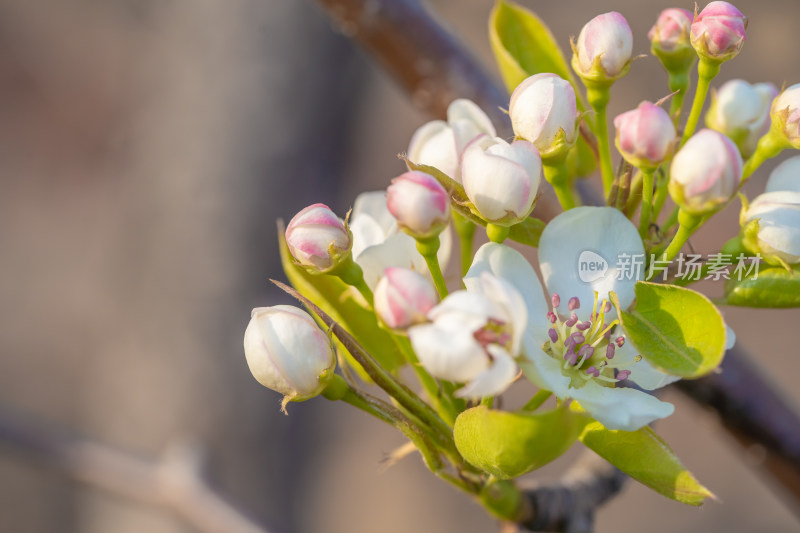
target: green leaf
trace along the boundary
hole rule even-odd
[[[696,378],[707,374],[719,366],[725,353],[726,331],[722,317],[710,300],[701,294],[686,288],[640,281],[635,285],[636,303],[628,313],[621,309],[616,295],[612,295],[612,300],[618,311],[622,325],[630,341],[649,363],[671,374],[685,378]]]
[[[454,180],[435,167],[417,164],[405,158],[408,169],[424,172],[436,178],[451,196],[451,207],[473,223],[486,227],[487,222],[473,212],[470,208],[472,204],[467,196],[463,187],[460,183]],[[541,220],[534,217],[529,217],[523,221],[511,227],[508,238],[525,245],[537,247],[542,233],[546,224]]]
[[[650,428],[646,427],[633,432],[607,429],[597,421],[587,424],[579,438],[583,444],[634,479],[669,498],[685,504],[699,506],[709,497],[714,498],[713,494],[696,480],[694,476],[685,468],[670,447]]]
[[[532,11],[513,3],[499,0],[490,14],[489,25],[489,34],[491,46],[507,89],[511,92],[525,79],[534,74],[547,72],[554,73],[569,81],[576,89],[576,95],[580,95],[575,80],[562,52],[547,25]]]
[[[776,266],[760,267],[758,273],[754,272],[737,280],[733,272],[725,288],[725,303],[729,305],[760,308],[793,308],[800,307],[800,266],[795,266],[792,271],[787,271],[784,267]]]
[[[279,226],[280,255],[283,269],[291,285],[351,333],[362,346],[387,370],[391,371],[403,364],[402,356],[397,349],[389,333],[380,327],[375,314],[358,303],[350,293],[350,287],[335,276],[327,275],[313,275],[295,264],[292,259],[285,241],[284,232]],[[348,362],[359,374],[361,378],[368,381],[368,377],[361,367],[352,357],[347,350],[343,349],[340,342],[336,340],[339,352],[345,354]]]
[[[461,413],[454,424],[454,439],[459,452],[472,465],[501,479],[510,479],[532,471],[552,461],[567,451],[578,437],[585,424],[589,421],[588,416],[560,407],[537,413],[523,412],[513,413],[488,409],[484,406],[478,406]]]
[[[523,81],[530,76],[539,73],[554,73],[570,82],[575,90],[578,109],[582,111],[587,108],[585,102],[570,68],[560,48],[548,27],[535,13],[519,5],[503,0],[499,0],[491,12],[489,22],[489,34],[491,46],[500,71],[507,89],[511,93]],[[594,154],[585,140],[581,136],[576,143],[577,148],[571,151],[568,163],[571,176],[589,176],[597,166]],[[592,128],[592,124],[587,125]]]

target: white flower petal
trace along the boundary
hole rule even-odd
[[[428,313],[428,318],[445,328],[456,330],[462,329],[471,334],[484,326],[490,318],[504,315],[504,310],[493,301],[481,293],[466,291],[459,291],[452,293]]]
[[[411,138],[408,150],[408,157],[411,162],[422,165],[433,166],[450,177],[456,180],[456,171],[458,164],[458,153],[453,129],[444,121],[436,120],[427,123],[419,128]]]
[[[473,262],[464,279],[464,283],[468,290],[477,290],[481,273],[488,272],[510,283],[523,298],[527,312],[527,322],[526,333],[530,332],[537,339],[539,347],[547,338],[547,324],[546,315],[549,308],[536,272],[527,260],[517,251],[507,246],[496,243],[487,243],[480,248],[474,257]]]
[[[572,389],[572,397],[576,400],[588,411],[590,415],[604,425],[607,429],[629,431],[635,431],[658,419],[671,415],[674,411],[674,405],[664,402],[649,394],[635,389],[625,388],[614,388],[604,387],[591,380],[584,386],[577,389]]]
[[[456,382],[469,382],[489,367],[489,360],[482,347],[466,329],[460,328],[445,328],[438,324],[423,324],[409,329],[408,334],[414,350],[423,366],[432,376]]]
[[[520,366],[525,376],[539,388],[551,391],[559,398],[564,399],[569,397],[570,385],[571,380],[561,372],[561,363],[543,352],[540,347],[529,346],[527,352],[528,360],[520,361]]]
[[[497,345],[489,345],[487,348],[493,358],[493,361],[488,369],[480,373],[465,386],[457,391],[455,395],[462,398],[480,398],[499,394],[506,390],[516,377],[518,373],[518,368],[511,356],[503,349]]]
[[[635,299],[634,287],[637,280],[643,279],[644,267],[626,269],[624,259],[628,257],[628,265],[633,265],[635,260],[644,261],[644,248],[636,228],[619,210],[609,207],[578,207],[560,214],[547,225],[542,234],[539,245],[539,261],[545,284],[550,293],[558,293],[564,302],[576,295],[581,301],[581,307],[577,313],[582,320],[590,316],[595,290],[599,293],[599,305],[611,291],[616,293],[623,308],[628,307]],[[583,280],[579,271],[579,260],[585,251],[598,262],[604,261],[607,268],[604,273],[583,270]]]
[[[633,364],[634,358],[639,354],[630,342],[626,342],[621,348],[617,348],[615,352],[612,364],[631,364],[625,368],[631,372],[629,379],[645,390],[654,390],[675,382],[680,380],[680,377],[671,375],[660,370],[651,365],[647,360],[643,359]]]

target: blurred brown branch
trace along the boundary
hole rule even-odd
[[[316,0],[325,8],[344,34],[350,36],[390,72],[418,105],[434,117],[443,118],[450,100],[459,97],[470,98],[487,111],[501,130],[509,131],[509,118],[499,110],[508,104],[507,96],[480,67],[463,45],[431,17],[418,0]],[[795,497],[795,502],[800,501],[800,418],[762,374],[749,361],[749,356],[737,347],[728,353],[719,374],[697,380],[680,382],[679,389],[703,406],[713,409],[721,416],[723,425],[743,446],[761,445],[766,453],[765,466],[777,481]],[[550,201],[551,206],[538,215],[547,220],[559,212]],[[562,513],[575,511],[567,505],[559,505]],[[593,505],[601,505],[605,499],[597,499]],[[600,483],[604,476],[599,476],[595,481]],[[565,515],[560,523],[567,524]],[[559,523],[554,517],[550,524]]]
[[[44,464],[86,484],[144,503],[169,509],[200,531],[206,533],[269,533],[248,519],[216,493],[202,478],[200,457],[197,450],[186,446],[173,446],[158,460],[145,459],[67,432],[0,409],[0,445],[26,455],[40,464]]]

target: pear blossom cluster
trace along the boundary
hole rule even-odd
[[[392,398],[411,423],[432,424],[420,430],[437,446],[450,437],[465,410],[485,408],[521,380],[536,388],[540,398],[555,398],[556,409],[571,409],[609,431],[635,432],[673,413],[676,407],[652,394],[655,389],[714,370],[735,338],[710,300],[695,291],[672,284],[668,265],[707,220],[741,198],[740,222],[724,249],[764,259],[776,275],[797,276],[800,260],[800,155],[785,160],[772,171],[762,193],[750,202],[740,191],[763,162],[800,145],[800,83],[778,92],[775,84],[734,79],[714,88],[712,83],[721,65],[737,57],[747,37],[748,18],[728,2],[714,1],[698,12],[672,7],[661,12],[648,34],[650,49],[666,70],[670,90],[650,96],[609,122],[614,134],[612,146],[605,112],[613,84],[631,71],[639,44],[622,13],[602,13],[585,24],[572,44],[571,67],[585,90],[566,72],[532,72],[509,87],[508,116],[514,137],[505,137],[478,103],[458,98],[449,105],[445,119],[428,122],[413,132],[403,158],[408,168],[387,182],[387,189],[360,194],[344,217],[319,202],[296,213],[282,234],[285,272],[317,319],[297,308],[280,305],[254,310],[245,335],[246,361],[258,382],[284,395],[285,402],[306,400],[321,394],[369,410],[350,369],[367,375]],[[653,303],[639,294],[646,290],[689,299],[708,311],[709,334],[719,341],[694,368],[685,362],[707,346],[683,337],[691,312],[670,315],[668,323],[652,323]],[[596,186],[606,205],[582,205],[576,186],[580,168],[599,168]],[[556,193],[562,212],[548,220],[538,219],[536,207],[547,187]],[[391,385],[403,375],[384,361],[398,359],[413,369],[423,390],[418,397],[411,384]],[[651,265],[631,276],[618,275],[613,258],[646,257]],[[332,322],[348,319],[347,313],[359,313],[351,332],[332,334]],[[577,264],[588,254],[598,272],[588,280],[580,275]],[[696,64],[695,97],[688,112],[682,105]],[[703,128],[699,123],[708,91],[711,97]],[[334,376],[337,362],[351,367]],[[681,357],[664,356],[664,350],[676,350]],[[370,340],[374,355],[362,353]],[[531,400],[532,411],[542,402]]]

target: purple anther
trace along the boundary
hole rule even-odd
[[[571,297],[568,302],[568,310],[573,311],[580,308],[580,301],[578,297]]]
[[[584,335],[578,332],[574,332],[570,337],[576,345],[582,343],[586,340],[585,339]]]
[[[565,323],[566,327],[572,327],[578,322],[578,318],[576,314],[572,313]]]
[[[551,303],[553,308],[555,309],[559,307],[561,302],[560,297],[557,293],[553,293],[551,299]]]
[[[600,373],[600,370],[594,366],[591,366],[586,370],[586,374],[595,377],[599,377]]]
[[[615,352],[615,346],[613,343],[609,343],[606,348],[606,358],[610,360],[614,358]]]
[[[624,344],[625,342],[625,338],[622,336],[620,336],[615,339],[617,346],[621,348]]]
[[[630,370],[621,370],[617,372],[616,378],[619,380],[626,380],[630,376],[631,372]]]
[[[604,303],[603,307],[603,311],[604,313],[608,313],[611,311],[612,307],[612,305],[610,301],[606,300]]]
[[[570,348],[564,355],[564,359],[569,365],[574,366],[577,364],[578,360],[578,356],[575,352],[573,348]]]
[[[589,345],[583,345],[579,350],[578,355],[582,357],[591,358],[594,352],[594,347],[593,347]]]
[[[586,322],[578,323],[576,326],[578,330],[583,331],[587,330],[588,329],[592,326],[592,322],[590,321],[584,321]]]
[[[550,340],[554,343],[558,341],[558,335],[555,329],[551,327],[548,331],[548,333]]]
[[[552,324],[556,323],[557,319],[557,317],[555,313],[551,311],[550,310],[547,314],[547,317],[551,324],[552,322]]]

